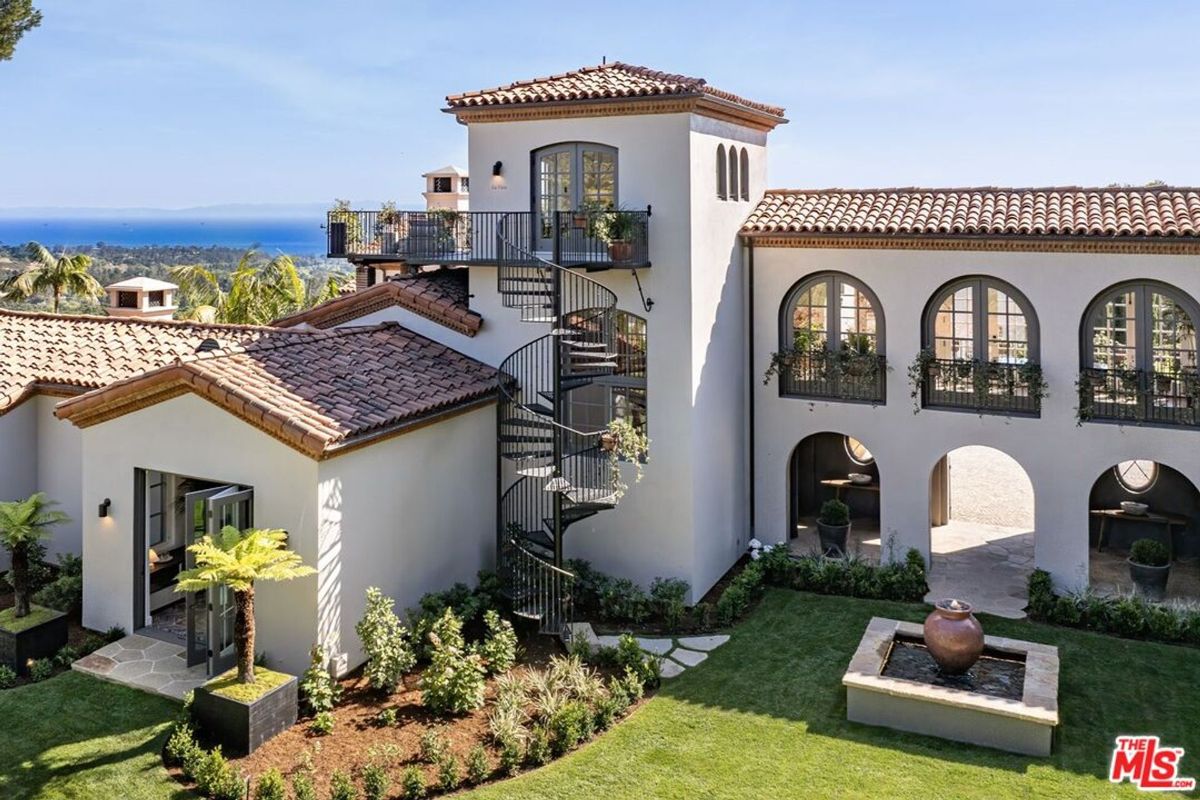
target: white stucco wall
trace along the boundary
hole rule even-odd
[[[23,499],[37,490],[37,465],[38,453],[37,432],[38,424],[37,420],[38,406],[35,400],[28,400],[0,416],[0,501],[9,501]],[[0,548],[0,571],[6,570],[9,565],[8,552]]]
[[[376,586],[395,600],[399,614],[414,606],[424,593],[443,590],[460,581],[473,586],[479,569],[495,567],[495,406],[491,404],[320,463],[318,471],[320,516],[319,547],[319,623],[322,639],[334,652],[346,654],[342,665],[350,669],[364,661],[354,627],[364,611],[366,588]]]
[[[84,596],[83,624],[99,631],[118,624],[131,631],[142,623],[133,619],[133,581],[134,469],[147,468],[181,475],[252,486],[255,492],[254,525],[283,528],[289,532],[290,544],[308,565],[318,564],[317,463],[203,399],[187,394],[79,431],[82,435],[83,493],[88,509],[107,497],[113,501],[109,517],[100,520],[94,512],[83,516]],[[256,594],[257,650],[267,653],[275,667],[296,673],[306,668],[308,651],[317,636],[317,577],[259,586]]]
[[[85,505],[82,499],[82,436],[78,428],[55,417],[53,411],[60,398],[39,396],[26,403],[36,408],[37,442],[37,489],[59,504],[58,508],[70,516],[70,521],[54,528],[52,538],[47,541],[47,552],[52,561],[58,553],[80,554],[82,547],[82,532]],[[94,503],[92,517],[96,516]]]
[[[1035,494],[1035,561],[1065,587],[1082,587],[1087,581],[1089,491],[1102,472],[1122,460],[1141,458],[1169,464],[1200,486],[1200,463],[1195,432],[1093,423],[1077,426],[1075,416],[1081,320],[1089,303],[1106,287],[1130,279],[1158,279],[1200,298],[1200,257],[1175,256],[958,252],[936,251],[755,248],[755,353],[753,367],[758,419],[756,442],[757,494],[757,535],[765,541],[780,541],[788,534],[787,468],[792,449],[804,436],[824,430],[859,438],[874,454],[881,473],[881,532],[895,538],[899,555],[912,546],[929,555],[929,485],[931,468],[943,454],[959,446],[975,444],[995,447],[1013,457],[1029,475]],[[1025,294],[1037,314],[1041,331],[1040,358],[1049,389],[1039,420],[926,409],[914,416],[906,369],[921,347],[921,313],[934,292],[950,279],[977,274],[1004,279]],[[821,402],[779,397],[776,381],[765,387],[759,379],[779,341],[779,308],[790,287],[803,276],[829,269],[856,276],[878,295],[886,318],[887,402],[884,406]]]

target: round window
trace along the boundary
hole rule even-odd
[[[1114,472],[1119,483],[1127,491],[1134,494],[1140,494],[1149,490],[1158,478],[1159,466],[1156,462],[1149,460],[1129,460],[1120,463],[1114,467]]]
[[[870,464],[874,461],[874,457],[867,447],[858,440],[849,436],[845,436],[845,443],[846,452],[852,460],[861,465],[866,465]]]

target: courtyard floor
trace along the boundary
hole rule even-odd
[[[988,633],[1057,645],[1062,661],[1060,707],[1064,723],[1051,758],[1025,757],[847,722],[841,677],[871,616],[921,621],[927,607],[773,590],[705,661],[672,680],[630,718],[585,747],[544,768],[458,796],[469,798],[629,798],[886,798],[890,799],[969,798],[1134,798],[1140,794],[1129,785],[1112,786],[1105,777],[1114,738],[1124,732],[1156,733],[1169,745],[1185,748],[1181,774],[1200,776],[1200,687],[1190,680],[1198,651],[985,616],[980,620]],[[192,797],[171,780],[157,758],[176,705],[164,699],[75,673],[66,673],[45,682],[0,693],[0,798],[16,800],[116,797],[131,800],[181,800]]]

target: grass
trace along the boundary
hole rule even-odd
[[[1200,777],[1200,706],[1195,650],[982,616],[987,633],[1055,644],[1061,649],[1060,711],[1064,724],[1052,758],[1037,759],[846,722],[841,676],[871,615],[920,621],[928,611],[921,606],[772,590],[745,622],[733,631],[732,642],[713,652],[704,664],[671,681],[635,715],[592,744],[536,772],[469,793],[469,799],[603,797],[607,800],[777,797],[930,799],[935,798],[1094,798],[1139,796],[1130,785],[1109,785],[1105,775],[1114,738],[1121,733],[1158,733],[1168,745],[1185,747],[1182,774]]]
[[[170,778],[161,763],[160,752],[169,724],[179,707],[172,701],[68,671],[47,681],[0,692],[0,796],[6,800],[92,800],[96,798],[120,798],[124,800],[181,800],[195,797]]]
[[[59,611],[31,604],[30,613],[24,617],[19,618],[15,617],[15,607],[10,607],[0,611],[0,628],[10,633],[20,633],[24,631],[62,615]]]
[[[245,684],[238,681],[236,668],[232,669],[208,682],[205,686],[215,694],[243,703],[251,703],[272,690],[292,680],[292,675],[273,671],[260,667],[254,667],[255,684]]]

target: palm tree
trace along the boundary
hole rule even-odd
[[[283,254],[268,259],[253,248],[244,253],[231,276],[228,290],[224,289],[215,273],[200,265],[179,266],[171,269],[172,279],[180,286],[187,310],[183,316],[194,321],[245,324],[268,324],[274,320],[337,296],[341,275],[332,275],[318,288],[307,284],[291,257]]]
[[[196,567],[179,573],[175,592],[210,590],[219,585],[227,586],[233,591],[236,607],[235,629],[234,634],[237,653],[239,683],[254,684],[254,652],[255,636],[254,613],[254,587],[256,581],[284,581],[315,574],[315,569],[302,564],[301,556],[285,548],[287,534],[280,529],[248,529],[242,532],[232,526],[225,526],[215,540],[207,535],[187,549],[195,556]]]
[[[76,294],[96,299],[103,295],[103,289],[98,281],[88,271],[92,262],[89,256],[82,254],[69,255],[65,253],[55,256],[38,242],[30,242],[27,247],[27,254],[31,264],[23,271],[0,284],[0,296],[24,299],[48,290],[52,295],[54,313],[59,311],[60,299],[63,294]]]
[[[20,618],[30,614],[30,596],[29,573],[31,549],[42,539],[50,535],[50,527],[70,521],[70,516],[53,508],[57,503],[48,499],[44,493],[38,492],[24,500],[0,502],[0,544],[8,550],[11,556],[10,579],[15,595],[15,617]]]

